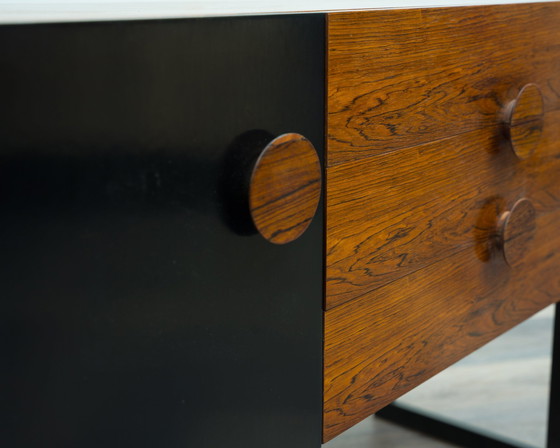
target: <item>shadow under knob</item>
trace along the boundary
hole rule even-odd
[[[261,235],[270,242],[277,244],[284,244],[293,241],[303,234],[311,222],[316,212],[321,192],[321,165],[316,151],[310,141],[300,134],[290,133],[279,136],[268,143],[259,156],[252,170],[249,188],[249,205],[251,216],[255,226]]]
[[[512,149],[519,159],[524,160],[531,156],[538,145],[542,134],[544,115],[544,106],[542,93],[537,85],[533,84],[526,84],[520,91],[516,99],[511,102],[506,108],[505,121],[507,132]]]
[[[504,212],[501,216],[498,223],[499,247],[505,260],[508,265],[514,267],[522,261],[528,249],[530,241],[534,238],[536,227],[536,212],[530,200],[523,198],[515,203],[511,210]]]

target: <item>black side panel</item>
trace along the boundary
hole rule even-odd
[[[222,182],[227,173],[228,150],[238,136],[256,128],[270,133],[299,132],[307,137],[323,152],[324,15],[0,27],[0,336],[2,388],[0,446],[8,448],[65,447],[313,448],[320,446],[322,387],[322,217],[319,211],[307,232],[293,244],[274,246],[255,234],[241,235],[230,225]]]

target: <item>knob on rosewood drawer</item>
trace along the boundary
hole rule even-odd
[[[303,234],[311,222],[315,214],[319,201],[321,189],[321,165],[316,151],[310,141],[300,134],[290,133],[279,136],[268,143],[259,156],[252,170],[249,188],[249,205],[251,216],[256,228],[263,237],[274,244],[284,244],[293,241]]]
[[[535,216],[536,212],[530,200],[523,198],[516,202],[510,210],[505,212],[500,216],[498,224],[499,239],[498,244],[505,260],[507,264],[513,267],[521,262],[527,250],[530,241],[533,239],[536,228]]]
[[[512,149],[519,159],[525,159],[531,156],[538,144],[542,133],[544,110],[543,97],[539,87],[535,84],[526,84],[520,91],[516,99],[509,103],[506,109],[505,119],[507,132]]]

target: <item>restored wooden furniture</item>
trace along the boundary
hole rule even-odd
[[[0,409],[9,430],[0,431],[0,445],[12,448],[159,446],[271,448],[315,448],[393,402],[396,398],[560,298],[560,29],[560,2],[434,8],[347,10],[365,5],[358,0],[324,11],[317,1],[296,7],[316,14],[264,15],[268,12],[297,12],[287,3],[281,11],[245,5],[238,13],[264,13],[254,17],[232,17],[231,11],[198,1],[202,12],[181,10],[177,2],[159,15],[156,6],[77,5],[71,11],[58,4],[50,11],[0,2],[0,93],[0,251],[1,331],[7,369],[0,373],[10,392]],[[550,448],[559,444],[560,377],[552,386]],[[395,6],[382,0],[367,2],[369,8]],[[180,20],[118,20],[175,17]]]
[[[328,17],[326,255],[324,425],[324,441],[387,405],[407,391],[537,311],[560,299],[557,271],[560,267],[558,231],[560,180],[560,126],[560,10],[557,4],[528,5],[335,13]]]
[[[264,197],[253,191],[253,218],[270,239],[267,202],[276,192],[261,188],[280,163],[273,149],[282,144],[305,145],[291,133],[304,134],[322,156],[324,96],[324,18],[316,15],[302,15],[180,20],[0,26],[0,122],[0,280],[2,363],[0,374],[7,396],[0,401],[0,447],[5,448],[114,448],[118,447],[181,448],[307,448],[321,445],[323,254],[322,204],[304,233],[289,244],[271,244],[254,229],[247,196],[243,206],[239,193],[248,183],[252,169],[242,169],[269,145],[255,170],[255,179]],[[306,145],[309,161],[289,163],[279,172],[284,183],[285,167],[308,168],[312,193],[301,196],[308,205],[304,212],[316,206],[316,154]]]

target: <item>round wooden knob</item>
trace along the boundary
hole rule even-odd
[[[500,218],[498,223],[499,237],[499,244],[504,258],[507,264],[513,267],[517,265],[522,261],[531,240],[533,239],[536,228],[535,216],[536,212],[530,200],[523,198],[515,203],[511,210],[503,213]]]
[[[506,125],[508,134],[512,149],[519,159],[523,160],[531,156],[538,145],[541,137],[543,126],[544,106],[542,93],[537,85],[533,84],[526,84],[520,91],[516,99],[511,102],[506,109]]]
[[[293,241],[303,234],[311,222],[315,214],[319,201],[321,189],[321,165],[316,151],[311,142],[301,135],[292,133],[279,136],[270,142],[261,153],[254,166],[251,176],[249,190],[249,205],[251,216],[256,228],[265,239],[276,244],[284,244]]]

